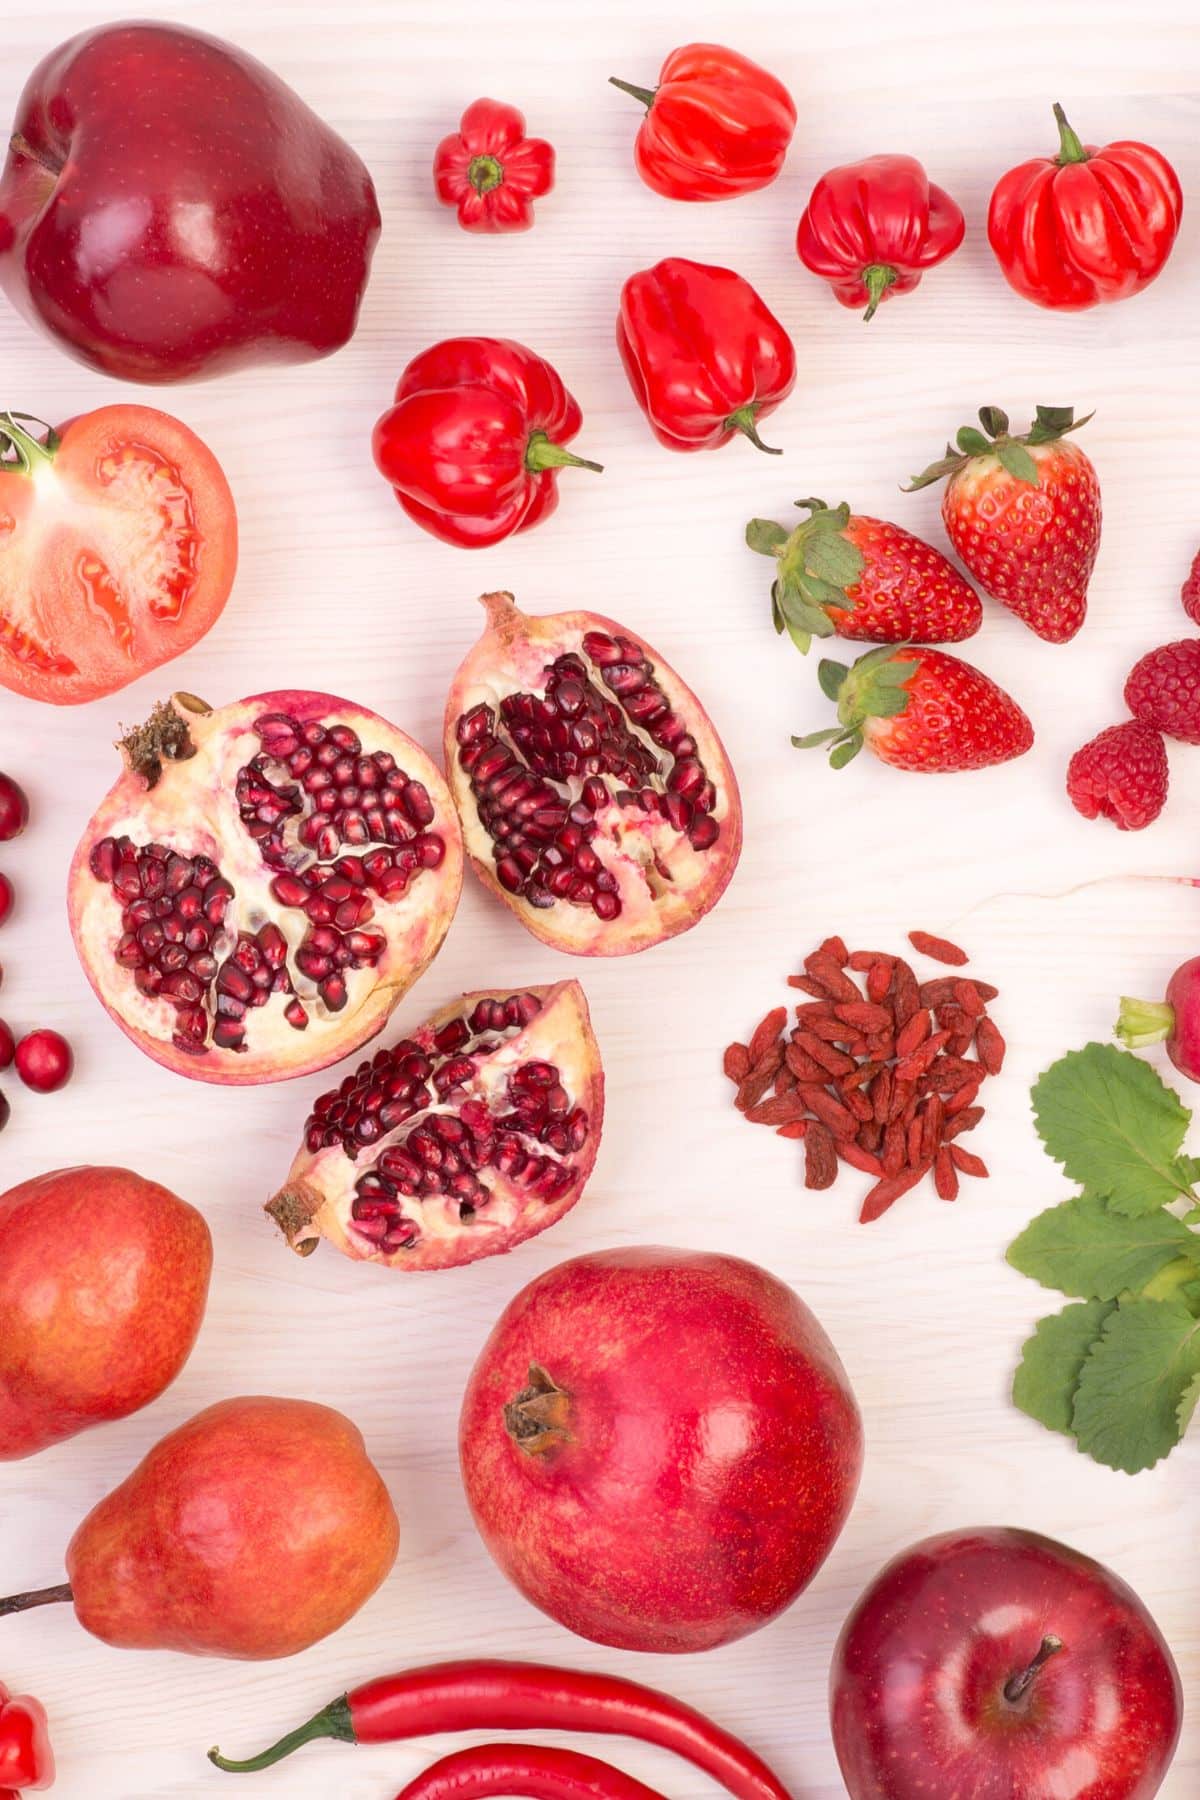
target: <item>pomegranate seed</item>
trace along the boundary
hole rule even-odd
[[[28,799],[16,780],[5,774],[0,774],[0,841],[8,841],[16,837],[25,829],[29,815]]]
[[[24,1084],[35,1092],[50,1093],[63,1087],[70,1078],[74,1063],[73,1054],[65,1038],[53,1030],[41,1029],[28,1034],[19,1041],[15,1050],[16,1072]]]

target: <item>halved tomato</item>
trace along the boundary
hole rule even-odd
[[[207,632],[225,606],[238,560],[234,498],[215,456],[187,426],[161,411],[140,405],[112,405],[97,409],[55,430],[24,414],[0,413],[0,684],[17,693],[58,704],[78,703],[111,693],[186,650]]]

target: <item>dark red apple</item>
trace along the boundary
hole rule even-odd
[[[253,58],[214,37],[176,25],[136,22],[106,26],[74,36],[42,60],[21,95],[0,191],[0,282],[15,305],[82,362],[125,380],[165,382],[215,374],[252,362],[308,360],[338,349],[352,335],[380,223],[373,183],[362,160],[286,84]]]
[[[852,1800],[1152,1800],[1171,1762],[1181,1728],[1182,1696],[1178,1671],[1162,1635],[1137,1595],[1109,1569],[1062,1544],[1028,1531],[990,1527],[925,1539],[890,1562],[863,1593],[842,1630],[831,1670],[831,1715],[836,1754]]]
[[[846,1520],[858,1485],[863,1449],[860,1416],[842,1365],[818,1321],[791,1289],[759,1267],[731,1256],[635,1247],[585,1256],[563,1263],[531,1282],[504,1311],[475,1365],[465,1397],[459,1433],[463,1476],[476,1523],[493,1557],[526,1597],[575,1633],[620,1648],[664,1652],[696,1651],[724,1644],[762,1626],[791,1604],[821,1566]]]

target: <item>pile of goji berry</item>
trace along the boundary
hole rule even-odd
[[[860,1221],[872,1222],[929,1173],[942,1200],[957,1198],[960,1174],[988,1177],[987,1165],[955,1140],[978,1125],[985,1113],[977,1099],[984,1081],[1002,1068],[1006,1043],[986,1010],[997,988],[959,973],[921,982],[905,959],[885,952],[849,951],[841,938],[833,935],[804,960],[804,973],[787,979],[811,998],[796,1006],[796,1026],[787,1033],[788,1007],[772,1008],[746,1044],[731,1043],[724,1056],[724,1074],[737,1085],[736,1105],[751,1122],[773,1126],[781,1137],[805,1142],[805,1186],[824,1190],[834,1183],[839,1160],[877,1178],[861,1205]],[[919,953],[960,970],[967,962],[966,953],[944,939],[913,931],[908,940]]]

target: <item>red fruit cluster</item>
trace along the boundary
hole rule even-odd
[[[736,1105],[751,1122],[773,1126],[779,1136],[805,1142],[805,1186],[821,1190],[834,1184],[839,1160],[876,1178],[861,1207],[860,1222],[872,1222],[931,1172],[940,1198],[957,1199],[960,1174],[987,1177],[986,1164],[955,1141],[985,1116],[977,1098],[984,1080],[1002,1069],[1006,1045],[986,1009],[998,989],[957,974],[920,983],[906,960],[884,952],[848,951],[843,939],[833,935],[804,960],[805,973],[787,981],[812,997],[796,1007],[796,1027],[786,1036],[787,1007],[772,1008],[746,1044],[732,1043],[724,1055],[724,1073],[737,1084]],[[945,940],[914,931],[909,940],[926,954],[958,968],[966,963],[966,954]]]
[[[72,1071],[73,1057],[69,1045],[61,1035],[48,1029],[34,1030],[17,1041],[8,1025],[0,1019],[0,1072],[15,1064],[17,1074],[24,1084],[36,1092],[51,1092],[66,1084]],[[0,842],[10,841],[24,831],[29,815],[28,800],[20,785],[8,775],[0,773]],[[0,874],[0,926],[7,920],[13,903],[13,887],[7,876]],[[8,1099],[0,1092],[0,1131],[7,1124],[11,1110]]]

